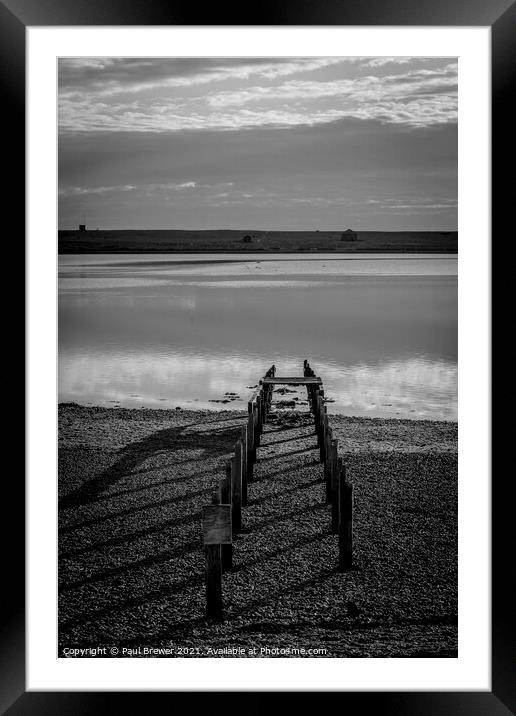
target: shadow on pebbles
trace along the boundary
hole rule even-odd
[[[330,508],[326,505],[322,470],[311,415],[297,410],[277,410],[265,427],[243,517],[243,531],[233,539],[233,570],[223,575],[224,622],[218,624],[205,619],[204,558],[201,535],[201,511],[217,486],[247,416],[241,411],[187,411],[83,407],[70,403],[59,407],[59,648],[117,647],[120,656],[152,656],[144,648],[165,648],[167,656],[314,657],[366,657],[457,656],[457,424],[425,421],[375,420],[330,416],[354,491],[354,567],[349,573],[337,572],[338,541],[330,532]]]

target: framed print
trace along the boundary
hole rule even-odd
[[[264,17],[227,9],[195,19],[190,10],[135,2],[128,8],[7,1],[2,4],[2,74],[10,106],[6,131],[21,143],[24,111],[27,125],[27,572],[20,527],[10,532],[13,584],[5,610],[4,707],[14,714],[50,709],[93,710],[128,691],[136,701],[158,691],[186,691],[206,700],[215,691],[340,691],[345,705],[366,704],[395,713],[507,713],[514,708],[512,620],[504,559],[510,539],[503,482],[491,481],[490,312],[491,213],[500,234],[510,201],[501,177],[509,143],[505,105],[513,66],[514,4],[499,1],[478,8],[411,3],[393,10],[373,1],[358,8],[295,6],[269,9]],[[24,172],[16,165],[7,192],[20,198]],[[9,501],[23,511],[20,485],[8,483]],[[492,125],[494,190],[490,207],[490,130]]]

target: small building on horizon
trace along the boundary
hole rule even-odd
[[[86,225],[84,224],[80,224],[79,227],[79,231],[81,232],[85,232],[86,230]]]
[[[356,241],[358,237],[357,232],[351,229],[347,229],[346,231],[342,233],[341,238],[341,240],[346,241]]]

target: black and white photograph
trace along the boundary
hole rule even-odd
[[[193,658],[457,658],[457,550],[457,129],[458,66],[456,57],[331,56],[327,57],[70,57],[58,59],[58,519],[58,657]]]

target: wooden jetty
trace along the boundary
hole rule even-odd
[[[223,621],[222,573],[232,569],[233,535],[242,532],[243,510],[247,505],[249,485],[253,480],[253,467],[257,460],[257,453],[263,428],[271,409],[274,387],[280,385],[305,386],[311,413],[313,417],[325,485],[326,502],[331,508],[331,523],[332,533],[338,536],[339,554],[337,569],[342,572],[352,569],[353,537],[353,486],[347,481],[345,464],[338,452],[339,442],[334,436],[326,409],[323,382],[305,359],[302,376],[276,376],[276,366],[272,365],[259,382],[259,388],[248,403],[248,418],[242,427],[241,436],[235,443],[234,453],[227,465],[225,477],[219,481],[218,491],[213,494],[212,504],[203,508],[203,539],[206,563],[206,616],[217,621]]]

